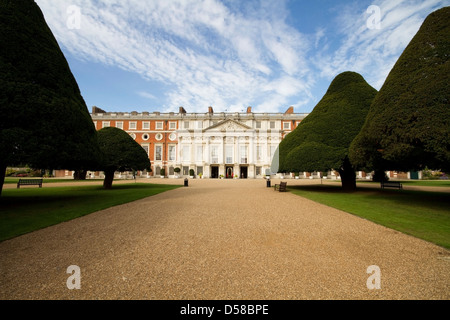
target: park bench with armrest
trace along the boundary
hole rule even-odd
[[[400,182],[394,181],[382,181],[381,183],[381,187],[382,189],[387,188],[395,188],[402,189],[402,184]]]
[[[286,192],[287,182],[280,182],[280,184],[275,184],[274,189],[276,191],[278,190],[280,192]]]
[[[19,179],[19,182],[17,184],[17,188],[20,188],[20,186],[27,185],[27,186],[32,185],[38,185],[41,189],[42,187],[43,179]]]

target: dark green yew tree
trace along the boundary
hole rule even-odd
[[[33,0],[0,0],[0,192],[4,182],[5,170],[8,165],[26,165],[41,169],[67,169],[72,170],[94,166],[99,152],[96,132],[84,100],[67,62],[57,42],[48,26],[40,9]]]
[[[425,168],[438,169],[449,172],[450,170],[450,7],[445,7],[434,12],[428,16],[415,36],[406,48],[391,71],[372,104],[365,123],[360,133],[352,144],[350,150],[350,160],[356,165],[379,170],[395,170],[400,171],[421,170]]]
[[[117,171],[122,172],[127,171],[150,170],[150,161],[145,150],[124,131],[120,129],[112,127],[107,127],[98,131],[98,141],[102,156],[101,166],[100,169],[104,171],[105,175],[104,184],[104,188],[111,189],[114,178],[114,173]]]
[[[360,74],[352,72],[344,72],[334,79],[325,95],[310,114],[301,122],[299,126],[280,143],[279,150],[279,172],[319,171],[338,170],[340,174],[343,188],[350,191],[356,189],[355,171],[348,158],[348,149],[355,136],[359,133],[367,115],[370,105],[375,96],[377,91],[367,83]]]

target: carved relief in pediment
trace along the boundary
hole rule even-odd
[[[232,120],[228,120],[213,126],[207,129],[208,130],[216,130],[221,132],[234,131],[243,131],[251,129],[247,126],[236,121]]]

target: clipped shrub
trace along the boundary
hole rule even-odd
[[[340,174],[343,188],[347,190],[354,190],[356,186],[354,169],[348,159],[348,150],[351,143],[363,125],[372,102],[377,92],[374,88],[370,86],[360,74],[353,72],[343,72],[335,78],[324,96],[311,113],[301,122],[299,126],[282,141],[279,146],[279,165],[278,172],[308,172],[338,170]]]

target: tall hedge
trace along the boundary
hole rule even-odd
[[[450,7],[445,7],[432,13],[427,17],[419,30],[404,51],[394,66],[372,104],[364,126],[350,148],[350,158],[353,163],[375,169],[405,171],[425,169],[425,167],[450,171],[450,65],[449,61],[450,49]]]
[[[0,0],[0,151],[1,185],[3,182],[6,165],[15,165],[26,164],[32,167],[43,169],[74,169],[84,168],[94,165],[99,152],[96,133],[93,123],[76,81],[58,44],[47,24],[40,9],[33,0]]]
[[[355,136],[359,133],[367,115],[370,105],[378,91],[369,85],[360,74],[353,72],[344,72],[335,78],[324,96],[309,115],[301,122],[299,126],[280,143],[279,150],[279,172],[299,172],[326,171],[332,169],[340,171],[344,188],[354,189],[355,173],[348,160],[348,149]]]

